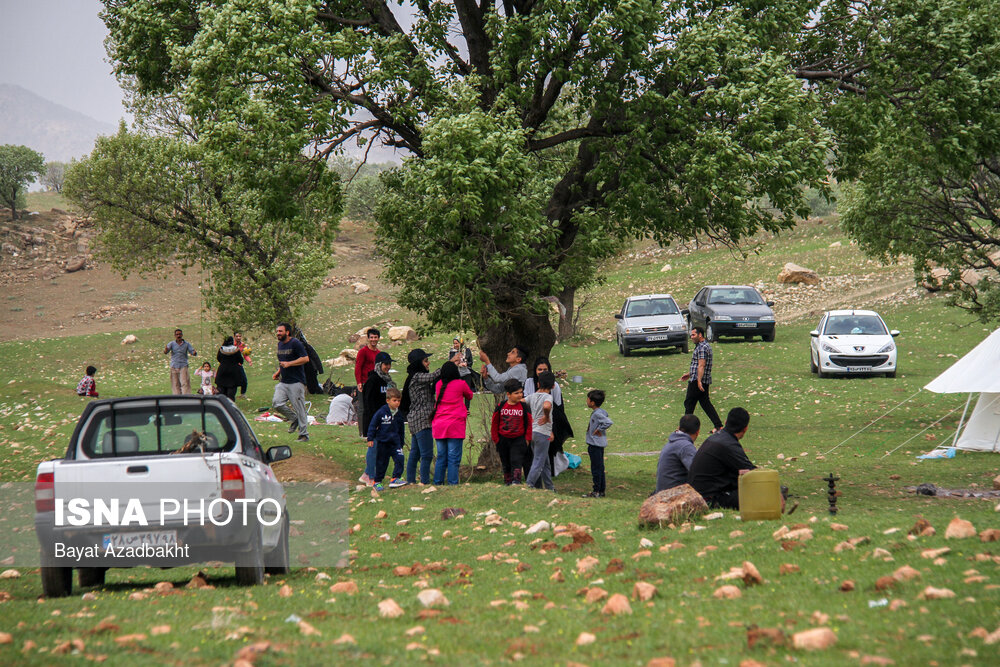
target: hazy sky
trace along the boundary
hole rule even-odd
[[[97,15],[103,7],[98,0],[0,0],[0,82],[19,85],[47,99],[102,121],[114,124],[126,114],[121,104],[122,93],[108,63],[103,43],[108,31]]]

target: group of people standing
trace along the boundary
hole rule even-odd
[[[201,379],[196,394],[224,394],[232,400],[236,399],[238,388],[244,396],[248,386],[248,380],[243,364],[252,365],[250,347],[244,342],[241,333],[237,332],[230,336],[226,336],[216,355],[218,366],[214,371],[210,362],[206,361],[194,373]],[[182,330],[177,328],[174,332],[174,339],[165,346],[163,354],[170,354],[170,374],[172,393],[178,395],[191,393],[188,356],[198,356],[196,351],[191,343],[184,339]]]

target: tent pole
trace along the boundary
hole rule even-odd
[[[956,429],[953,439],[952,447],[956,446],[958,438],[965,420],[970,402],[971,402],[972,392],[970,392],[967,399],[963,413],[958,426]]]

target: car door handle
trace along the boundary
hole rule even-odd
[[[148,466],[144,465],[139,466],[130,466],[126,469],[128,474],[133,474],[148,473],[149,471]]]

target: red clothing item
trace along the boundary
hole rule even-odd
[[[436,439],[464,439],[466,435],[466,423],[468,415],[468,410],[465,405],[465,399],[472,399],[473,395],[467,383],[460,379],[456,379],[449,382],[440,401],[437,401],[437,397],[441,390],[442,381],[438,381],[435,386],[436,411],[432,420],[432,437]]]
[[[530,413],[523,402],[511,404],[505,400],[493,413],[491,428],[491,438],[494,443],[498,443],[500,437],[511,439],[522,437],[528,442],[532,438]]]
[[[358,351],[356,358],[355,372],[356,384],[363,385],[367,380],[370,372],[374,370],[375,362],[375,358],[379,350],[373,350],[366,345]]]

